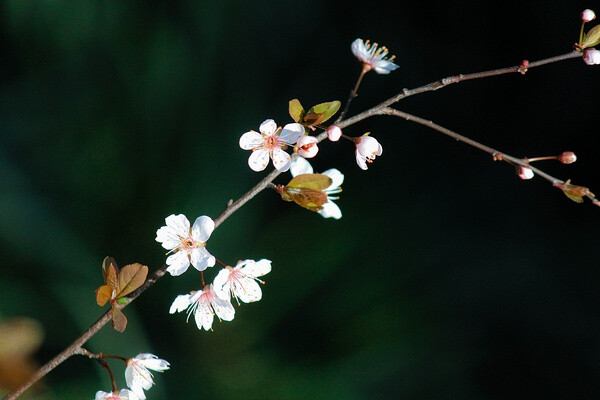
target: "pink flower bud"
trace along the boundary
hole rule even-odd
[[[332,125],[327,128],[327,133],[329,140],[335,142],[339,140],[342,134],[342,130],[336,125]]]
[[[558,159],[561,163],[566,164],[570,164],[576,161],[577,159],[576,155],[572,152],[569,151],[561,153],[558,157]]]
[[[581,18],[583,22],[589,22],[595,19],[596,17],[594,11],[593,11],[589,9],[585,9],[581,14]]]
[[[362,135],[356,142],[356,147],[355,154],[357,163],[360,168],[367,171],[367,163],[372,163],[376,156],[380,156],[382,153],[382,147],[376,139],[370,136]]]
[[[318,148],[317,144],[318,142],[317,138],[313,136],[303,135],[298,140],[296,144],[297,149],[299,155],[305,158],[311,158],[315,156],[318,152]]]
[[[594,48],[589,48],[588,50],[587,48],[583,57],[583,61],[588,65],[595,65],[600,64],[600,51],[599,51]]]
[[[517,169],[517,173],[520,179],[525,180],[532,179],[534,175],[533,171],[528,167],[518,166]]]

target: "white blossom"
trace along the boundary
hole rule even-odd
[[[182,213],[178,215],[171,215],[165,219],[166,225],[158,229],[156,235],[156,241],[160,242],[165,249],[172,253],[165,262],[168,266],[167,270],[171,275],[176,276],[180,275],[186,271],[191,263],[197,270],[202,271],[208,267],[212,267],[215,263],[215,259],[207,250],[205,246],[214,229],[214,222],[209,216],[201,216],[196,219],[191,229],[189,221]]]
[[[230,321],[234,319],[235,310],[229,300],[223,299],[218,297],[212,285],[206,285],[202,291],[193,292],[188,295],[179,295],[172,304],[169,311],[172,314],[176,312],[180,312],[187,309],[188,319],[193,313],[198,329],[211,330],[215,313],[220,320]]]
[[[398,68],[398,65],[393,63],[395,56],[387,57],[388,49],[384,46],[379,47],[377,43],[370,43],[369,40],[365,41],[359,38],[354,41],[351,46],[351,49],[353,53],[363,65],[363,69],[367,71],[374,69],[379,74],[386,74]]]
[[[154,383],[153,376],[149,369],[152,370],[162,372],[169,369],[169,364],[166,360],[160,359],[155,355],[148,353],[140,353],[135,357],[127,360],[127,366],[125,370],[125,375],[127,386],[135,393],[138,398],[142,400],[146,398],[144,390],[149,390]]]
[[[259,283],[265,283],[257,277],[265,275],[271,271],[271,260],[262,259],[258,261],[250,260],[239,261],[235,267],[227,267],[222,269],[215,278],[213,282],[213,286],[218,296],[224,299],[235,298],[238,302],[241,301],[247,303],[258,301],[262,298],[262,292]]]
[[[372,163],[376,157],[382,155],[382,147],[376,139],[370,136],[363,135],[355,141],[356,147],[355,154],[357,163],[360,168],[364,170],[368,170],[367,163]]]

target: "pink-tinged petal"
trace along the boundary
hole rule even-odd
[[[324,204],[323,203],[323,208],[317,212],[325,218],[330,218],[339,219],[343,216],[342,215],[341,211],[338,205],[333,202],[330,201]]]
[[[251,169],[256,172],[262,171],[267,167],[269,160],[269,152],[263,149],[258,149],[260,150],[253,151],[248,160],[248,164]]]
[[[292,163],[291,161],[290,172],[293,177],[304,174],[313,174],[313,169],[309,162],[305,158],[301,157],[297,157]]]
[[[167,227],[171,228],[174,232],[183,237],[185,237],[189,234],[190,224],[187,218],[182,214],[177,215],[171,215],[165,219]]]
[[[282,141],[290,145],[294,145],[300,137],[304,135],[305,129],[304,131],[304,126],[298,123],[293,123],[285,125],[279,136],[280,141]]]
[[[247,278],[241,278],[237,283],[236,288],[234,292],[238,299],[245,303],[249,303],[254,302],[261,300],[262,296],[262,292],[260,287],[258,283],[254,280],[246,277]]]
[[[273,119],[268,119],[261,123],[261,124],[259,129],[261,133],[270,136],[274,134],[277,130],[277,125]]]
[[[325,175],[329,177],[332,181],[332,183],[325,191],[335,190],[340,187],[343,183],[344,179],[344,175],[338,170],[334,168],[333,168],[323,172],[323,175]]]
[[[211,303],[214,310],[219,319],[226,321],[230,321],[234,319],[235,314],[235,310],[231,303],[227,300],[219,298],[215,298]]]
[[[378,156],[381,156],[383,151],[382,148],[381,144],[378,144],[378,148],[376,152],[377,157]]]
[[[179,251],[167,257],[166,263],[168,266],[167,271],[173,276],[178,276],[184,273],[188,268],[190,264],[189,260],[188,253],[184,251]]]
[[[283,172],[287,171],[290,167],[290,155],[282,150],[280,149],[274,149],[272,158],[273,160],[273,164],[278,171]]]
[[[326,132],[330,141],[337,142],[341,138],[342,134],[342,130],[336,125],[332,125],[330,126],[329,126]]]
[[[257,132],[253,131],[250,131],[245,133],[240,137],[239,141],[239,145],[242,149],[247,150],[251,150],[258,147],[262,146],[264,142],[264,138]]]
[[[241,267],[243,273],[248,276],[255,277],[259,277],[265,275],[271,271],[271,261],[266,259],[262,259],[256,262],[253,260],[244,260],[245,265]],[[242,265],[241,262],[238,266]]]
[[[178,295],[174,301],[173,302],[169,310],[169,313],[172,314],[176,312],[180,312],[185,310],[190,304],[190,295]]]
[[[219,272],[213,281],[213,286],[214,290],[218,297],[225,299],[229,299],[230,296],[229,291],[229,284],[228,280],[231,272],[231,270],[227,268],[222,268]]]
[[[198,329],[203,329],[207,331],[211,329],[214,318],[214,315],[208,303],[201,301],[200,302],[194,316]]]
[[[356,161],[358,165],[361,169],[366,170],[368,169],[366,161],[366,158],[358,153],[358,151],[356,151]]]
[[[195,240],[203,243],[207,242],[211,235],[214,230],[215,226],[214,221],[210,217],[206,216],[201,216],[196,219],[192,228],[192,236]]]

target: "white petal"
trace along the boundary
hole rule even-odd
[[[366,158],[358,153],[358,150],[356,153],[356,161],[358,165],[361,169],[366,170],[368,169],[366,161]]]
[[[399,66],[389,61],[385,60],[377,60],[372,63],[374,69],[376,73],[381,74],[388,74],[392,71],[396,70]]]
[[[322,173],[327,176],[332,180],[332,184],[326,189],[325,188],[326,193],[329,190],[334,190],[341,186],[343,183],[344,179],[344,175],[338,170],[334,168],[332,168]]]
[[[305,129],[304,131],[304,126],[298,123],[292,123],[284,126],[284,127],[279,136],[279,139],[289,145],[294,145],[300,136],[304,135]]]
[[[234,293],[242,302],[247,303],[258,301],[262,298],[262,292],[258,283],[254,280],[250,278],[246,277],[238,280],[234,286]]]
[[[261,124],[259,129],[261,133],[268,135],[272,135],[276,132],[277,128],[277,125],[273,119],[268,119],[261,123]]]
[[[258,172],[262,171],[267,167],[269,160],[269,151],[262,149],[257,150],[253,151],[248,160],[248,164],[250,168],[254,171]]]
[[[133,392],[127,389],[122,389],[119,393],[119,397],[123,398],[121,399],[134,400],[144,400],[145,398],[145,394],[144,397],[139,397]]]
[[[170,364],[166,360],[155,358],[151,359],[145,360],[144,359],[143,364],[146,368],[156,371],[162,371],[170,369]]]
[[[207,242],[211,235],[214,230],[215,226],[214,221],[210,217],[206,216],[201,216],[196,219],[192,228],[192,237],[196,240],[203,243]]]
[[[224,299],[228,299],[230,295],[229,292],[229,283],[228,279],[231,273],[231,270],[227,268],[223,268],[216,276],[213,281],[213,287],[217,296]]]
[[[264,138],[258,132],[254,131],[248,131],[241,136],[239,140],[239,145],[242,149],[247,150],[251,150],[257,147],[262,146],[264,142]]]
[[[218,298],[215,298],[211,303],[212,307],[213,307],[217,316],[222,320],[226,321],[230,321],[234,319],[235,310],[230,301]]]
[[[198,329],[202,329],[203,328],[207,331],[211,329],[214,318],[213,313],[209,305],[205,302],[200,302],[200,303],[195,313],[195,319]]]
[[[173,276],[178,276],[184,273],[188,268],[190,264],[189,260],[188,253],[184,251],[179,251],[167,257],[166,263],[168,266],[167,271]]]
[[[330,201],[324,204],[323,203],[323,208],[317,212],[325,218],[330,218],[339,219],[343,216],[342,215],[341,211],[338,205],[333,202]]]
[[[292,163],[291,161],[290,172],[293,177],[304,174],[313,174],[313,169],[309,162],[305,158],[301,157],[297,157]]]
[[[351,49],[353,54],[362,61],[363,61],[369,57],[369,54],[364,43],[362,39],[358,38],[351,44]]]
[[[189,233],[190,224],[187,218],[182,214],[177,215],[171,215],[165,219],[166,225],[179,235],[185,238]]]
[[[181,239],[170,227],[164,226],[157,230],[155,240],[161,243],[162,247],[168,250],[171,250],[177,247],[181,244]]]
[[[208,267],[214,266],[216,259],[206,250],[205,246],[200,248],[197,248],[192,251],[192,265],[199,271],[204,271]]]
[[[273,164],[278,171],[283,172],[287,171],[290,167],[290,155],[282,150],[280,149],[274,149],[272,159],[273,157]]]
[[[246,260],[246,265],[241,268],[244,274],[253,277],[259,277],[265,275],[271,271],[271,261],[266,259],[262,259],[255,263],[253,260]]]
[[[111,394],[110,392],[98,391],[95,396],[95,400],[103,400]]]
[[[180,312],[186,309],[190,304],[190,296],[188,295],[178,295],[174,301],[173,302],[169,310],[169,313],[172,314],[176,312]]]

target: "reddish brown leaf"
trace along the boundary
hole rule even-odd
[[[117,298],[125,296],[138,288],[145,282],[148,272],[148,267],[142,265],[138,263],[127,265],[122,268],[118,276],[118,284],[116,294]]]
[[[126,317],[120,309],[114,304],[113,303],[112,310],[112,325],[114,329],[122,333],[126,328],[127,323],[127,319]]]
[[[96,300],[98,305],[102,307],[103,306],[111,299],[113,291],[108,285],[103,285],[96,289]]]

